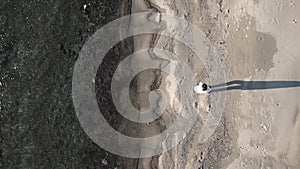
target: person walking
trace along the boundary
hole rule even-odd
[[[199,84],[194,87],[194,91],[198,94],[202,94],[209,93],[212,91],[211,86],[209,86],[206,84],[202,82],[199,83]]]

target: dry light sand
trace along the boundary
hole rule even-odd
[[[264,90],[235,90],[227,91],[226,109],[222,119],[215,133],[207,142],[200,144],[195,136],[200,130],[208,108],[207,96],[199,96],[200,112],[197,122],[185,141],[166,153],[152,158],[140,159],[137,168],[168,168],[172,169],[183,168],[191,169],[200,168],[220,168],[237,169],[241,168],[252,169],[281,169],[285,168],[296,169],[300,168],[300,124],[299,105],[300,87],[296,88]],[[227,81],[235,80],[268,81],[281,80],[300,81],[299,67],[300,63],[300,49],[298,45],[300,38],[300,2],[287,0],[211,0],[207,1],[193,0],[189,1],[177,0],[133,0],[131,12],[155,11],[183,17],[203,30],[219,52],[226,69]],[[154,83],[160,88],[169,93],[169,111],[161,117],[165,125],[172,122],[172,110],[177,97],[174,93],[175,87],[170,84],[168,75],[153,71],[148,71],[138,78],[138,96],[141,110],[147,106],[146,98],[149,92],[147,88],[149,81]],[[182,47],[175,41],[166,38],[147,35],[134,38],[134,47],[136,51],[140,49],[158,46],[169,48],[184,59],[190,57],[190,51]],[[194,61],[188,63],[198,74],[198,78],[204,81],[209,81],[209,77],[201,62]],[[160,131],[161,123],[146,129],[141,129],[141,136]]]

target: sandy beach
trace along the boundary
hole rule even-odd
[[[299,101],[300,87],[275,89],[267,88],[263,90],[226,90],[226,109],[217,129],[207,142],[199,144],[197,138],[208,110],[209,102],[207,97],[199,96],[200,112],[197,122],[185,141],[166,153],[152,158],[140,159],[138,163],[138,168],[185,168],[189,169],[200,168],[226,168],[230,169],[243,168],[251,169],[256,168],[267,168],[278,169],[287,168],[296,169],[300,167],[300,144],[299,140],[300,134]],[[297,66],[300,62],[300,51],[297,45],[300,25],[296,22],[300,20],[296,10],[300,10],[300,5],[294,1],[279,1],[273,2],[265,0],[261,1],[248,0],[212,1],[205,2],[193,1],[132,1],[132,13],[151,11],[160,12],[184,18],[196,25],[206,34],[218,51],[225,66],[227,78],[227,82],[234,80],[246,81],[298,81],[300,77]],[[159,88],[166,88],[167,75],[157,75],[157,73],[149,71],[138,77],[138,90],[141,107],[145,107],[147,102],[142,100],[147,96],[144,85],[150,81],[157,84]],[[152,47],[165,46],[170,42],[167,38],[148,36],[135,37],[135,50]],[[209,81],[209,76],[201,63],[188,63],[196,72],[200,72],[198,78],[204,81]],[[181,47],[176,41],[172,41],[171,49],[177,54],[183,57],[190,57],[189,51]],[[159,131],[162,126],[158,124],[141,131],[141,135],[145,136],[147,132]],[[174,89],[165,91],[170,94],[168,98],[171,104],[175,99]],[[168,121],[169,115],[164,115],[161,120]],[[155,83],[156,78],[162,79],[160,84]]]
[[[300,12],[300,1],[290,0],[125,0],[29,1],[17,1],[3,0],[0,4],[0,168],[7,169],[49,168],[62,169],[70,168],[89,169],[300,169],[300,74],[298,66],[300,65]],[[212,93],[198,96],[193,89],[201,80],[212,87]],[[140,34],[121,40],[126,34],[139,32],[140,27],[147,30],[145,23],[162,26],[155,29],[154,33]],[[156,67],[139,72],[133,78],[120,78],[133,72],[135,67],[146,67],[155,62]],[[119,25],[107,26],[103,34],[102,28],[124,16],[132,17]],[[109,50],[101,60],[97,56],[103,52],[102,48],[117,39],[121,41],[111,45]],[[119,72],[116,82],[125,82],[119,84],[121,91],[112,90],[115,72]],[[150,109],[150,116],[159,118],[144,123],[145,112]],[[141,19],[133,20],[133,14],[150,12]],[[169,134],[168,129],[174,124],[180,131]],[[125,114],[137,112],[134,120],[128,119]],[[124,61],[128,61],[124,71],[117,69]],[[144,50],[140,57],[126,57]],[[146,140],[162,133],[166,135],[157,139]],[[166,23],[167,14],[178,18],[175,20],[169,19]],[[135,141],[145,139],[143,146]],[[128,96],[117,95],[118,92],[128,93]],[[176,123],[178,118],[187,119]],[[201,30],[201,35],[193,26]],[[114,135],[105,131],[114,131]],[[97,34],[102,29],[101,37]],[[98,123],[99,117],[104,120]],[[177,39],[179,36],[185,43]],[[159,49],[170,52],[163,53]],[[159,113],[161,107],[166,108]],[[100,145],[99,141],[107,141]],[[130,79],[130,84],[125,83]],[[83,124],[91,128],[85,128]]]

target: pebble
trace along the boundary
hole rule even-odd
[[[269,131],[269,127],[265,124],[261,123],[261,127],[265,133]]]
[[[294,24],[298,23],[297,22],[296,18],[295,20],[294,18],[292,22],[294,23],[292,24]]]
[[[210,112],[211,110],[211,105],[209,105],[207,109],[207,112]]]
[[[162,15],[160,14],[158,14],[155,19],[156,21],[156,23],[160,23],[162,18]]]
[[[230,26],[228,22],[225,22],[225,26],[229,28]]]
[[[106,159],[103,159],[102,162],[103,165],[107,165],[108,163]]]
[[[197,100],[194,104],[194,107],[197,108],[198,108],[198,104]]]

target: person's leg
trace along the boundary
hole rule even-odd
[[[212,88],[221,87],[228,86],[232,85],[237,84],[241,86],[242,86],[242,85],[244,81],[238,80],[235,80],[225,83],[215,85],[211,86]]]

